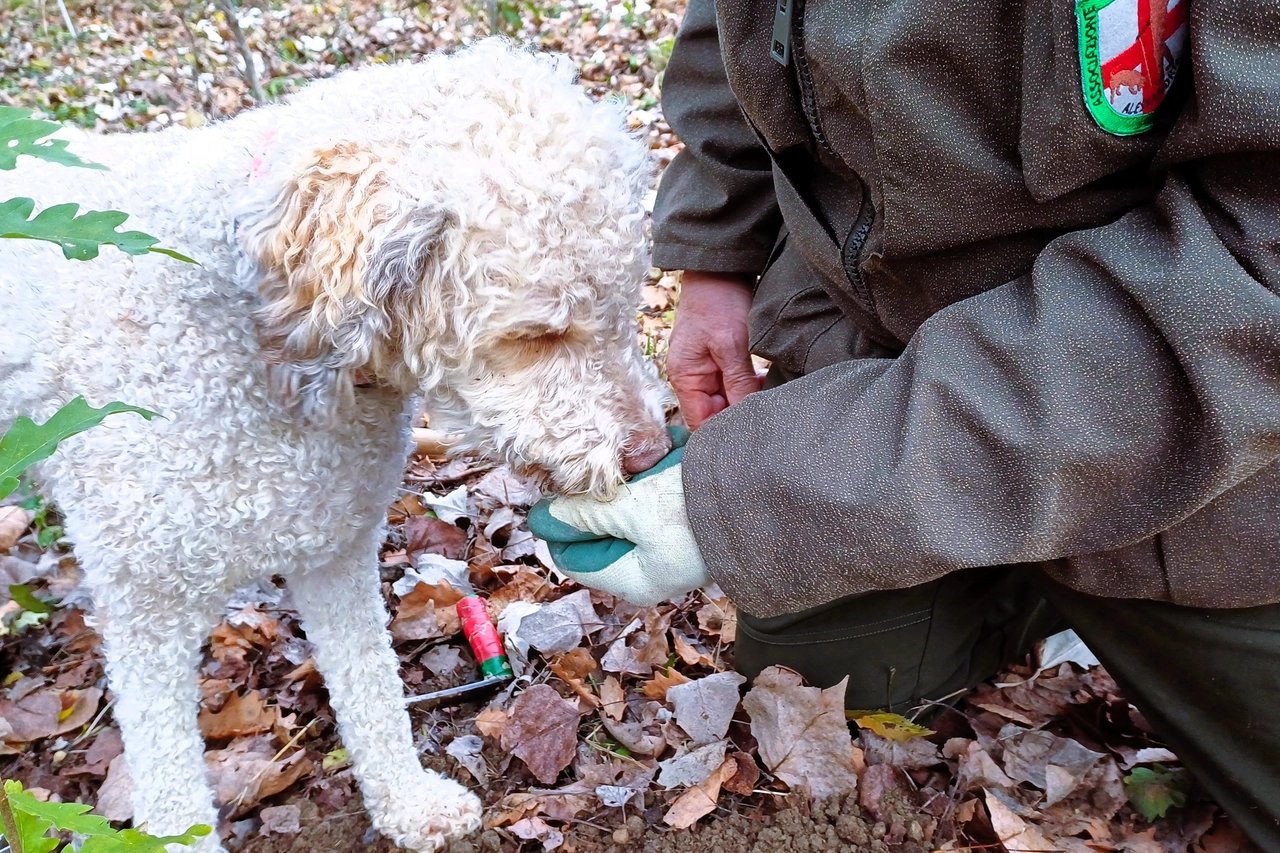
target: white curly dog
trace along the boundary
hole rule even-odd
[[[120,416],[67,442],[36,475],[62,510],[96,608],[134,789],[135,820],[160,835],[217,820],[197,719],[200,650],[231,592],[259,579],[286,576],[375,827],[402,846],[426,852],[481,823],[478,797],[418,763],[379,586],[378,557],[387,506],[397,496],[413,412],[424,402],[434,425],[463,436],[462,446],[536,475],[557,492],[609,495],[627,470],[643,470],[667,451],[664,388],[636,342],[635,317],[647,260],[642,199],[652,172],[646,147],[627,133],[618,107],[590,102],[565,62],[489,40],[462,52],[413,64],[365,67],[311,85],[282,105],[262,108],[209,128],[113,137],[68,134],[74,151],[111,169],[99,173],[30,162],[0,177],[0,197],[23,195],[128,212],[130,224],[200,262],[196,267],[155,254],[133,258],[109,248],[93,262],[64,261],[56,247],[8,239],[0,250],[0,429],[22,413],[41,419],[78,394],[97,406],[116,399],[157,411],[163,420]],[[215,835],[200,842],[206,852],[221,849]]]

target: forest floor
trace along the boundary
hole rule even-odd
[[[1231,853],[1248,847],[1235,825],[1207,799],[1088,652],[1061,635],[922,726],[899,717],[843,712],[843,688],[804,687],[788,671],[770,671],[746,691],[731,670],[737,617],[731,603],[715,587],[648,609],[579,588],[555,573],[524,522],[538,491],[503,468],[419,455],[410,460],[382,554],[383,587],[407,692],[414,695],[475,681],[479,674],[453,606],[466,583],[486,596],[520,676],[510,688],[478,702],[411,709],[422,761],[472,787],[486,803],[485,830],[450,847],[452,853],[540,850],[574,853],[994,850]],[[237,595],[212,637],[200,679],[206,758],[224,817],[220,830],[232,850],[266,853],[395,849],[369,829],[328,702],[285,588],[268,584]],[[266,101],[351,65],[413,58],[499,32],[572,56],[591,95],[625,102],[632,128],[648,137],[659,171],[681,147],[660,112],[661,78],[684,7],[678,0],[556,4],[502,0],[495,5],[271,0],[237,10]],[[255,105],[227,18],[214,3],[67,1],[0,0],[0,102],[107,132],[155,132],[173,125],[198,127]],[[78,588],[75,558],[59,537],[57,509],[20,497],[0,507],[0,578],[57,604],[47,614],[27,597],[0,594],[0,772],[48,798],[88,803],[115,820],[127,820],[129,785],[91,614]],[[645,288],[639,331],[648,350],[661,358],[679,292],[675,278],[654,272]]]

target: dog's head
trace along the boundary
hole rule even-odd
[[[425,397],[433,426],[463,434],[462,446],[540,476],[556,491],[609,494],[626,471],[644,470],[669,447],[663,419],[668,393],[637,345],[635,318],[647,257],[642,200],[651,172],[646,147],[626,132],[618,108],[589,101],[565,64],[490,40],[464,52],[414,65],[369,67],[317,83],[275,111],[275,140],[236,215],[237,239],[264,302],[259,314],[261,346],[295,396],[314,411],[333,410],[361,379]]]

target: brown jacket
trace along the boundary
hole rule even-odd
[[[690,519],[712,574],[747,612],[767,618],[863,591],[916,585],[962,567],[1035,562],[1081,592],[1232,608],[1280,601],[1280,6],[1255,0],[1178,0],[1153,14],[1147,1],[1045,0],[723,0],[692,0],[663,84],[665,113],[687,146],[664,175],[655,212],[655,263],[665,268],[760,272],[751,322],[754,349],[796,380],[753,396],[710,420],[691,439],[684,468]],[[771,59],[779,7],[791,6],[787,64]],[[1159,82],[1142,72],[1143,46],[1166,70]],[[1123,56],[1107,59],[1148,24],[1166,39],[1136,37]]]

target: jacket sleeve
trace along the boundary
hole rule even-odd
[[[720,52],[713,0],[690,0],[662,85],[662,105],[668,121],[685,146],[663,173],[653,216],[653,265],[663,268],[758,274],[763,269],[782,222],[773,193],[773,182],[769,157],[746,122],[728,83]]]
[[[767,618],[869,590],[914,586],[960,568],[1047,560],[1109,551],[1142,541],[1172,526],[1280,458],[1280,42],[1280,5],[1239,4],[1242,14],[1201,23],[1192,33],[1193,92],[1159,155],[1168,179],[1153,200],[1105,226],[1064,235],[1049,244],[1025,276],[942,310],[921,325],[900,358],[845,362],[749,398],[712,418],[694,434],[685,454],[684,477],[690,520],[711,574],[745,611]]]

